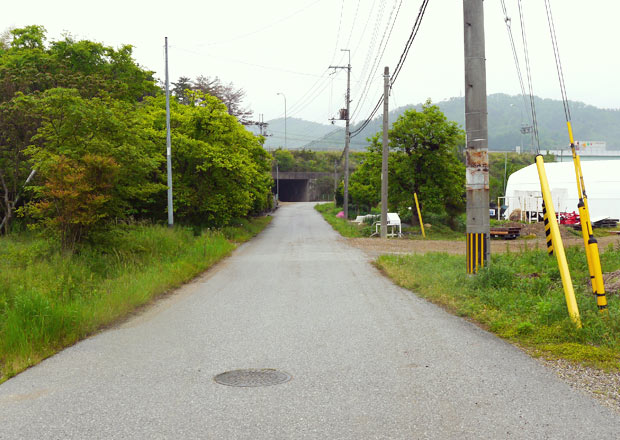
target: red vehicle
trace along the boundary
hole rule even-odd
[[[571,225],[578,224],[580,223],[580,219],[579,214],[578,214],[574,211],[570,213],[564,212],[562,212],[558,213],[558,217],[560,225],[561,224],[566,224]]]

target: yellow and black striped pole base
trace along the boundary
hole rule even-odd
[[[547,250],[549,255],[553,255],[553,245],[551,235],[551,224],[550,226],[547,210],[546,210],[544,202],[543,201],[542,207],[543,211],[543,215],[545,234],[546,238]]]
[[[467,273],[470,274],[476,274],[480,268],[484,267],[487,264],[486,257],[489,244],[488,239],[488,235],[484,233],[466,233],[466,251]]]

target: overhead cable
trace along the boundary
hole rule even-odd
[[[523,12],[521,0],[518,0],[518,5],[522,37],[523,43],[524,55],[526,66],[526,70],[529,89],[530,105],[532,117],[532,123],[534,135],[536,142],[537,154],[540,154],[540,145],[537,121],[536,111],[531,73],[526,35]]]
[[[418,32],[428,4],[429,0],[423,0],[416,19],[409,37],[392,76],[390,83],[390,87],[393,86],[403,66],[413,42]],[[383,103],[383,96],[381,96],[368,117],[363,121],[359,127],[352,131],[350,136],[353,137],[357,136],[371,121]]]

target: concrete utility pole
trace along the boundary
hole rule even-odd
[[[165,82],[166,104],[166,122],[167,162],[168,208],[168,226],[173,228],[173,205],[172,182],[171,146],[170,121],[170,100],[169,85],[168,62],[168,40],[165,36]]]
[[[329,66],[329,68],[338,69],[347,69],[347,80],[346,103],[346,108],[344,118],[339,118],[345,120],[345,137],[344,160],[344,195],[343,206],[344,218],[348,220],[348,201],[349,167],[349,155],[350,133],[350,127],[349,129],[350,121],[350,80],[351,69],[350,58],[350,50],[346,49],[341,49],[341,51],[347,51],[349,54],[349,61],[347,66]]]
[[[285,149],[287,149],[287,112],[286,97],[284,93],[278,92],[277,95],[281,95],[284,99],[284,112],[285,116],[284,118],[285,138]]]
[[[490,227],[489,206],[488,142],[485,50],[483,0],[463,0],[464,28],[465,85],[466,153],[466,181],[467,203],[466,207],[467,215],[466,237],[467,273],[476,274],[479,268],[489,264],[490,256],[490,250],[489,231]]]
[[[389,123],[388,119],[389,105],[388,101],[389,93],[389,81],[390,77],[389,72],[389,68],[387,65],[384,70],[384,78],[383,121],[382,157],[381,191],[381,217],[380,238],[387,238],[387,232],[388,178],[388,159],[389,155],[388,138],[388,129]]]

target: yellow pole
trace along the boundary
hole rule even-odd
[[[542,206],[545,232],[547,248],[548,253],[550,256],[553,255],[553,242],[551,236],[550,224],[549,219],[548,213],[546,209],[544,201],[543,200]]]
[[[578,208],[580,216],[580,222],[590,277],[592,291],[596,297],[597,305],[600,312],[607,312],[607,302],[598,246],[598,241],[594,238],[591,220],[589,214],[589,209],[584,179],[579,157],[576,152],[571,123],[567,120],[567,124],[575,170],[578,195],[579,199]]]
[[[547,212],[550,225],[551,235],[554,249],[563,285],[568,312],[571,319],[579,329],[582,327],[569,269],[557,221],[547,177],[544,166],[544,162],[543,155],[536,155],[536,164],[539,176],[543,198]]]
[[[421,214],[418,200],[417,193],[414,192],[414,197],[416,205],[417,212],[421,230],[422,235],[425,239],[425,232],[422,218]]]

